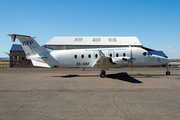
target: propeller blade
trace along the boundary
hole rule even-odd
[[[133,57],[131,45],[129,43],[130,53],[131,56],[130,57],[131,68],[132,74],[133,72],[133,68],[132,70],[133,63],[133,59],[134,61]]]
[[[129,43],[130,53],[131,57],[130,55],[131,68],[132,68],[133,62],[132,64],[133,60],[132,62],[133,58],[132,49],[130,44]]]

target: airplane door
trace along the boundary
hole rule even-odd
[[[108,51],[109,58],[110,56],[111,58],[114,57],[114,52],[115,51],[112,50]]]

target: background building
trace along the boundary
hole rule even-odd
[[[23,49],[21,45],[15,44],[13,44],[10,50],[10,67],[32,67],[32,65],[31,60],[27,60],[26,57],[26,56]]]
[[[54,50],[58,50],[73,49],[80,49],[97,48],[105,48],[128,47],[130,44],[133,47],[142,47],[142,45],[138,39],[136,38],[138,37],[114,37],[110,36],[112,37],[55,37],[53,38],[43,46],[50,48]]]

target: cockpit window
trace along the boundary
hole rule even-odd
[[[152,55],[152,54],[148,52],[148,55]]]
[[[143,55],[146,56],[147,54],[147,52],[144,52]]]
[[[144,56],[149,55],[147,56],[152,55],[151,53],[147,52],[143,52],[143,53]]]

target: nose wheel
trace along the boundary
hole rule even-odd
[[[168,65],[166,65],[166,70],[167,68],[166,75],[170,75],[170,71],[168,69]]]
[[[105,78],[106,74],[106,71],[102,70],[101,69],[100,76],[101,78]]]
[[[170,75],[170,71],[166,71],[166,75]]]

